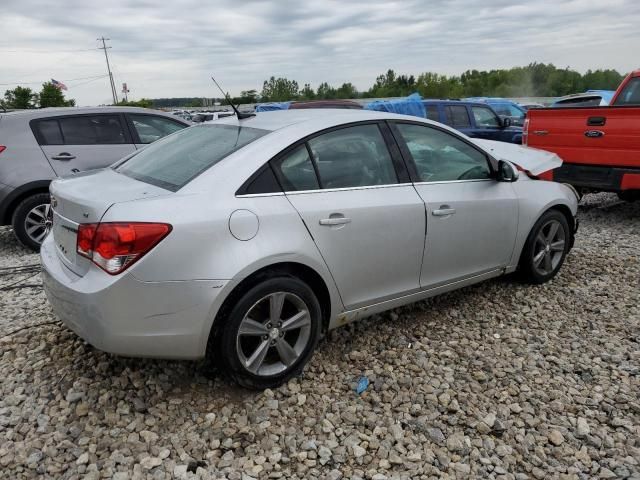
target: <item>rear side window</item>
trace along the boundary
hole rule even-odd
[[[397,177],[391,156],[378,126],[373,124],[348,127],[322,134],[309,140],[308,144],[318,171],[322,188],[346,188],[392,184],[398,183]]]
[[[62,145],[64,142],[58,121],[53,119],[48,120],[41,120],[36,123],[35,128],[37,132],[37,136],[39,137],[39,142],[44,145]]]
[[[616,100],[616,105],[640,105],[640,77],[636,77],[631,79],[623,89],[619,96]]]
[[[273,163],[274,167],[279,174],[284,190],[287,191],[313,190],[319,189],[319,185],[314,167],[305,144],[303,144]]]
[[[440,122],[438,107],[437,105],[427,105],[426,108],[426,115],[427,119]]]
[[[210,124],[183,129],[175,134],[164,138],[146,147],[125,162],[115,168],[118,172],[141,181],[155,185],[175,192],[194,178],[229,155],[270,132],[265,130],[233,125]]]
[[[466,106],[459,106],[449,106],[445,107],[446,123],[451,126],[457,128],[467,128],[471,126],[469,117]]]
[[[139,114],[130,114],[129,117],[138,135],[140,142],[144,144],[151,143],[161,138],[184,128],[184,125],[169,119],[158,116]]]
[[[64,140],[64,144],[69,145],[90,145],[113,144],[122,144],[126,143],[126,138],[123,126],[118,115],[81,115],[83,116],[63,117],[58,119]]]

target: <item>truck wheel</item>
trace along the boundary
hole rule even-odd
[[[223,323],[212,353],[216,364],[230,377],[239,384],[247,388],[254,389],[274,388],[300,373],[312,355],[321,333],[321,310],[318,300],[309,286],[297,278],[290,276],[276,276],[268,279],[254,286],[241,296],[225,317],[218,320]]]
[[[571,232],[565,215],[558,210],[549,210],[536,222],[529,235],[522,251],[520,262],[520,272],[523,279],[529,283],[542,284],[552,279],[557,273],[562,265],[569,250],[571,241]]]
[[[617,193],[618,197],[622,200],[629,202],[633,202],[639,200],[640,200],[640,190],[626,190]]]
[[[19,203],[12,216],[12,224],[15,236],[22,245],[34,251],[39,251],[41,244],[51,228],[50,207],[50,197],[48,193],[37,193],[26,198]]]

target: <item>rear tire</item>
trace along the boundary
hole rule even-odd
[[[222,313],[222,317],[217,319],[221,324],[212,343],[214,362],[228,376],[243,387],[254,389],[276,388],[300,373],[313,354],[321,333],[321,308],[316,296],[308,285],[294,276],[278,276],[265,280],[250,288],[234,304],[229,306],[228,314]]]
[[[640,200],[640,190],[627,190],[623,191],[617,192],[617,194],[620,199],[628,202],[632,202]]]
[[[557,273],[563,264],[571,245],[571,231],[567,219],[563,213],[553,209],[544,213],[531,230],[523,249],[520,260],[520,274],[524,281],[534,284],[542,284],[552,279]]]
[[[49,215],[50,211],[50,197],[48,193],[37,193],[26,198],[19,203],[14,212],[12,218],[12,224],[15,236],[22,245],[34,251],[39,251],[42,242],[50,230],[51,224]]]

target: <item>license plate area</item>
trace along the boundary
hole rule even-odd
[[[57,251],[61,258],[70,266],[75,265],[77,260],[76,245],[77,240],[78,224],[70,221],[61,216],[54,211],[53,214],[53,236]]]

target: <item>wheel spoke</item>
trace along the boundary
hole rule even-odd
[[[550,245],[552,251],[559,252],[560,252],[564,251],[565,245],[565,241],[563,240],[558,240]]]
[[[546,245],[546,238],[541,230],[539,234],[538,234],[536,238],[536,242],[543,245]]]
[[[35,241],[38,243],[42,243],[47,234],[48,233],[46,229],[43,229],[41,233],[35,238]]]
[[[546,252],[546,254],[544,257],[544,268],[547,273],[551,272],[553,270],[552,263],[552,258],[550,252]]]
[[[549,243],[552,242],[556,235],[558,231],[559,226],[559,222],[553,221],[550,225],[549,232],[546,238]]]
[[[534,256],[533,261],[534,265],[538,268],[540,264],[544,258],[546,253],[546,252],[544,249]]]
[[[35,232],[39,229],[43,228],[44,227],[40,224],[36,224],[29,226],[26,230],[28,235],[33,236],[34,232]]]
[[[33,215],[42,219],[45,219],[46,217],[44,213],[42,212],[40,207],[36,207],[29,212],[29,216]]]
[[[264,335],[268,333],[266,326],[261,323],[249,318],[245,318],[242,323],[239,330],[239,335],[252,336],[259,336]]]
[[[259,369],[262,365],[269,349],[269,340],[264,340],[260,344],[251,356],[246,362],[246,368],[253,373],[257,373]]]
[[[285,297],[285,293],[279,292],[271,294],[269,298],[270,306],[270,315],[269,319],[273,322],[276,322],[281,320],[282,311],[284,303]]]
[[[280,328],[281,331],[288,331],[304,327],[310,324],[310,319],[309,315],[307,311],[301,311],[297,313],[297,314],[283,322]]]
[[[276,342],[276,348],[281,359],[284,364],[288,367],[294,363],[298,356],[295,351],[284,338],[280,337]]]

